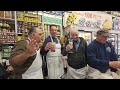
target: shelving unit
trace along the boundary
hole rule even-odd
[[[13,46],[12,46],[8,44],[4,44],[6,45],[2,46],[2,57],[0,58],[5,59],[9,59],[11,52],[11,50]]]
[[[26,11],[28,12],[24,11],[18,11],[16,12],[17,16],[16,14],[17,18],[17,28],[18,36],[22,36],[22,37],[26,36],[27,32],[28,32],[27,29],[31,28],[33,26],[41,27],[42,23],[41,25],[42,21],[41,22],[42,18],[40,15],[39,16],[37,12],[35,13],[36,12],[32,12]]]
[[[55,18],[49,19],[47,17],[47,20],[50,20],[54,22],[52,23],[53,22],[48,23],[44,22],[44,15],[42,11],[41,12],[35,11],[0,11],[0,51],[2,54],[2,59],[8,59],[9,57],[9,53],[12,48],[16,42],[22,39],[23,38],[27,37],[27,32],[28,32],[27,30],[33,26],[36,26],[42,28],[43,32],[45,36],[42,38],[42,42],[43,42],[45,38],[49,35],[49,25],[54,23],[55,22],[59,23],[60,22],[62,21],[59,19],[56,20]],[[60,37],[61,35],[61,31],[62,27],[61,29],[62,24],[61,23],[59,24],[54,24],[57,25],[58,31],[59,29],[57,36]],[[45,26],[46,24],[47,28]],[[6,51],[10,50],[9,51],[9,52]],[[55,14],[50,14],[53,15]]]
[[[12,46],[13,47],[17,40],[16,39],[17,34],[15,32],[15,25],[14,12],[12,11],[0,11],[0,46],[1,50],[0,48],[1,54],[1,58],[0,59],[9,59],[11,51]]]

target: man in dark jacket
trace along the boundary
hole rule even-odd
[[[86,59],[87,54],[86,56],[87,50],[86,52],[87,47],[87,43],[86,42],[82,37],[78,37],[79,33],[78,30],[71,30],[70,33],[72,40],[73,44],[72,46],[70,42],[66,42],[66,45],[62,52],[63,56],[66,56],[66,54],[68,58],[67,61],[68,65],[67,66],[67,77],[65,78],[70,79],[85,79],[86,77],[87,72],[86,63],[86,61],[87,57]]]
[[[117,56],[116,52],[115,54],[115,50],[114,48],[111,44],[111,43],[107,41],[107,40],[110,35],[110,33],[108,31],[104,30],[98,30],[97,32],[96,39],[94,40],[88,45],[87,52],[88,59],[87,60],[89,66],[97,70],[101,73],[105,73],[109,71],[109,72],[112,71],[116,71],[118,67],[119,69],[120,67],[120,61],[118,61]]]

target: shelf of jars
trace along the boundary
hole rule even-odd
[[[24,11],[18,11],[16,12],[17,22],[17,41],[21,40],[22,39],[27,38],[28,34],[27,36],[28,31],[27,30],[32,27],[34,26],[37,27],[41,27],[42,25],[42,16],[37,14],[37,13],[30,11],[32,12]]]
[[[16,36],[17,36],[15,32],[15,22],[14,15],[14,11],[0,11],[0,48],[2,49],[0,49],[2,56],[1,54],[1,59],[8,59],[10,56],[11,50],[14,45],[16,42]]]
[[[23,26],[25,22],[27,25],[27,29],[28,29],[34,26],[39,27],[43,26],[42,25],[41,22],[42,24],[42,16],[37,14],[37,13],[32,12],[18,11],[17,12],[17,29],[18,35],[22,35],[23,31]]]
[[[0,20],[0,44],[15,44],[16,43],[16,39],[15,26],[14,22],[10,21],[2,20]]]

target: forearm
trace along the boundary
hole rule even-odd
[[[14,58],[13,56],[10,60],[10,64],[13,65],[21,65],[28,59],[30,55],[25,51],[25,52],[15,56]]]

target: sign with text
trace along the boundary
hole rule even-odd
[[[44,15],[43,20],[44,23],[53,24],[58,24],[62,25],[62,19],[50,17],[45,16]]]
[[[77,16],[76,17],[74,20],[74,25],[78,25],[79,27],[83,27],[95,29],[100,29],[101,28],[108,29],[112,29],[112,16],[106,14],[100,13],[93,11],[73,11],[72,13],[76,14],[73,16]]]

